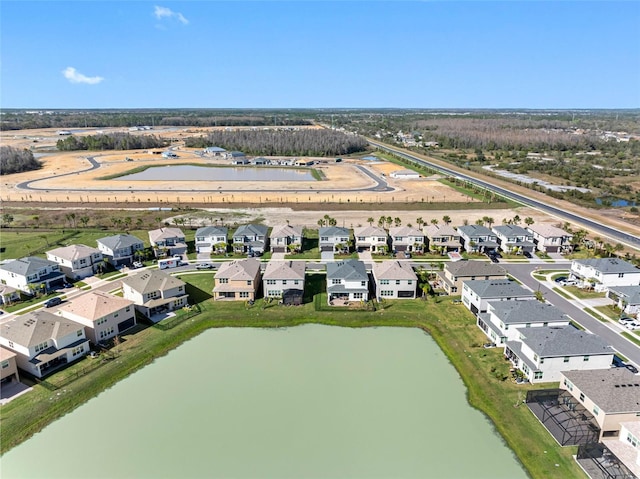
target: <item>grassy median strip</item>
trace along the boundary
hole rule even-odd
[[[139,327],[134,334],[124,334],[121,343],[113,349],[118,359],[107,360],[99,367],[55,392],[37,384],[31,392],[0,408],[0,418],[2,422],[1,449],[3,453],[25,440],[51,422],[69,412],[107,388],[193,337],[210,328],[225,327],[289,327],[307,323],[352,327],[394,326],[419,328],[430,334],[457,370],[466,386],[469,403],[487,415],[533,478],[551,478],[584,477],[572,458],[577,448],[559,446],[523,403],[527,389],[550,386],[518,385],[511,381],[509,374],[510,363],[504,360],[501,349],[483,349],[486,338],[477,327],[471,313],[460,304],[453,304],[450,298],[431,298],[427,300],[388,301],[376,310],[316,310],[312,300],[299,307],[285,307],[259,300],[252,305],[240,302],[214,302],[209,298],[214,276],[206,273],[198,275],[183,275],[182,279],[189,282],[188,292],[193,302],[198,302],[202,312],[166,331],[153,327]],[[62,373],[74,374],[73,368],[86,368],[92,359],[86,358]],[[307,300],[320,292],[322,283],[316,280],[307,295]],[[55,384],[55,374],[50,381]]]

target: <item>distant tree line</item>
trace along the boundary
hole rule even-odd
[[[34,170],[41,168],[42,164],[39,160],[35,159],[32,152],[26,149],[22,149],[22,150],[7,146],[2,146],[0,149],[0,175],[4,175]]]
[[[251,130],[229,131],[215,131],[204,137],[194,137],[186,139],[185,144],[189,147],[204,148],[208,146],[218,146],[230,150],[238,150],[250,155],[281,156],[328,156],[343,155],[366,150],[368,146],[367,141],[358,136],[348,135],[337,131],[321,129],[301,129],[299,130]]]
[[[56,143],[58,150],[63,151],[90,150],[90,151],[109,150],[120,150],[141,149],[160,148],[168,145],[168,142],[155,136],[145,135],[138,135],[134,136],[127,133],[115,133],[81,137],[71,136],[60,140]]]

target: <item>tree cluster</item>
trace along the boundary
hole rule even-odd
[[[72,136],[59,140],[56,145],[58,150],[65,151],[88,150],[92,151],[107,150],[122,150],[141,149],[160,148],[168,145],[167,141],[161,139],[155,136],[147,135],[140,135],[134,136],[127,133],[115,133],[111,134],[106,134],[80,137]]]
[[[34,157],[32,151],[25,149],[22,150],[7,146],[2,146],[0,149],[0,175],[4,175],[34,170],[38,169],[42,167],[42,163]]]
[[[222,147],[228,150],[238,150],[250,155],[281,156],[328,156],[343,155],[366,150],[369,144],[363,138],[331,130],[317,129],[301,129],[297,130],[251,130],[229,131],[214,131],[206,137],[188,138],[185,142],[186,146],[202,148],[213,145]]]

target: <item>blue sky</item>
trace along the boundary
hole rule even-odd
[[[640,108],[640,2],[555,1],[511,2],[295,1],[79,1],[75,2],[4,0],[0,3],[0,107],[5,108],[281,108],[392,107],[417,108]]]

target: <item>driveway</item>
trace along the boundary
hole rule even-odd
[[[334,252],[330,251],[322,251],[321,254],[321,260],[324,261],[333,261],[334,259]]]
[[[363,251],[358,253],[358,256],[361,261],[372,261],[372,256],[371,251]]]
[[[277,253],[273,252],[271,258],[272,260],[276,260],[281,261],[285,260],[285,257],[286,253],[280,252]]]

